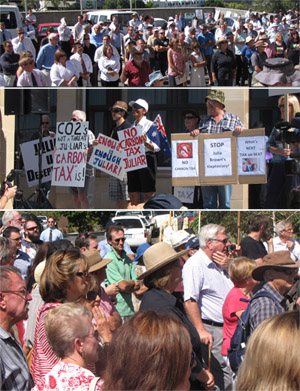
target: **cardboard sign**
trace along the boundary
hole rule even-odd
[[[102,134],[99,134],[98,139],[98,145],[93,148],[93,151],[89,161],[90,165],[108,174],[121,180],[123,180],[125,172],[124,169],[122,156],[121,152],[118,148],[119,142],[113,139]]]
[[[142,130],[141,126],[132,126],[131,128],[123,130],[118,131],[119,144],[121,149],[125,171],[132,171],[146,167],[147,167],[146,157],[143,138],[142,135]]]
[[[62,122],[57,123],[56,140],[56,149],[54,157],[54,162],[52,180],[52,185],[58,186],[79,187],[84,187],[85,181],[85,175],[87,159],[88,137],[88,122]]]
[[[222,138],[220,139],[216,139],[204,140],[204,162],[205,166],[204,168],[206,177],[213,176],[231,176],[232,174],[231,146],[231,138]]]
[[[55,139],[49,136],[42,138],[41,142],[41,146],[39,146],[39,139],[24,143],[20,145],[22,155],[25,168],[26,179],[29,188],[30,187],[37,185],[39,181],[39,169],[38,165],[39,155],[39,148],[41,148],[41,168],[40,166],[41,183],[51,181],[53,168],[53,156],[55,144]]]
[[[193,186],[188,186],[184,187],[174,187],[174,196],[176,196],[180,201],[184,203],[188,203],[193,204],[195,187]]]

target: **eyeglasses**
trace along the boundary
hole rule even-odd
[[[101,292],[100,290],[98,291],[89,291],[86,295],[86,300],[91,301],[95,300],[98,295],[101,299]]]
[[[84,40],[91,40],[89,39],[91,38],[88,37],[84,38]]]
[[[111,112],[114,113],[118,113],[123,111],[125,110],[119,109],[112,109]]]
[[[29,293],[26,288],[22,288],[24,289],[18,291],[6,290],[1,290],[1,292],[7,293],[11,293],[16,295],[24,299],[26,299],[27,296],[28,298]]]
[[[20,236],[21,237],[14,238],[10,238],[10,240],[18,241],[22,241],[22,237]]]
[[[24,32],[20,32],[17,34],[21,35],[24,35]]]
[[[228,243],[229,241],[229,239],[228,238],[222,239],[224,240],[216,239],[213,238],[209,240],[215,241],[222,242],[224,245]]]
[[[74,117],[70,119],[72,120],[71,121],[75,122],[79,122],[77,121],[82,122],[82,120],[78,118]]]
[[[94,330],[93,333],[86,336],[83,338],[90,338],[88,337],[96,338],[97,342],[99,339],[99,335],[98,330]]]
[[[48,223],[54,223],[54,221],[48,221]]]
[[[25,66],[33,64],[34,61],[32,59],[31,61],[23,65]]]
[[[90,274],[89,273],[88,271],[83,271],[85,272],[77,272],[76,275],[80,277],[86,277]]]
[[[60,58],[66,57],[66,54],[63,54],[58,57]]]
[[[125,242],[126,239],[124,237],[122,238],[118,238],[114,240],[114,242],[119,243],[120,241]]]
[[[274,268],[273,270],[277,272],[283,273],[287,275],[292,275],[297,273],[297,268]]]
[[[136,110],[143,109],[143,107],[137,104],[135,104],[131,107]]]
[[[6,45],[7,48],[14,47],[11,45]]]
[[[29,231],[36,230],[38,230],[38,226],[33,226],[35,227],[27,228],[25,228]]]
[[[280,104],[279,107],[280,108],[284,108],[284,104]],[[291,104],[289,104],[289,107],[293,107],[293,105]]]
[[[192,116],[185,116],[184,119],[193,119],[198,117]]]
[[[44,124],[49,124],[49,122],[41,122],[42,126]]]

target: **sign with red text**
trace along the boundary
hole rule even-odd
[[[39,176],[41,176],[41,183],[51,181],[53,166],[53,158],[55,143],[55,139],[49,136],[41,139],[41,145],[38,139],[21,144],[20,143],[20,147],[24,164],[27,183],[29,188],[30,187],[37,185],[39,181]],[[41,163],[40,172],[39,169],[38,162],[39,158],[39,150],[41,154]]]
[[[57,123],[56,132],[56,149],[54,157],[54,162],[52,178],[52,185],[59,186],[63,186],[84,187],[85,181],[85,175],[87,159],[88,137],[88,122],[62,122]]]
[[[121,180],[123,180],[125,174],[122,155],[121,151],[119,149],[119,142],[113,139],[102,134],[99,134],[98,139],[98,145],[93,148],[92,154],[89,160],[89,164],[94,167],[108,174]]]
[[[132,171],[143,168],[147,167],[146,156],[145,154],[144,141],[142,134],[142,130],[141,126],[132,126],[131,128],[123,130],[118,131],[119,144],[122,154],[124,166],[124,171]]]

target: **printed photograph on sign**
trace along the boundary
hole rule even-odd
[[[253,136],[251,137],[242,137],[238,138],[237,143],[238,172],[238,175],[265,175],[266,170],[265,151],[265,136]]]

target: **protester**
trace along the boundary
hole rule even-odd
[[[40,235],[39,228],[36,222],[32,220],[27,220],[24,225],[24,237],[22,241],[21,250],[27,254],[28,254],[32,261],[35,256],[42,242],[39,238]]]
[[[276,224],[275,229],[277,235],[273,240],[274,251],[290,251],[290,257],[295,261],[300,260],[300,245],[297,240],[293,239],[293,235],[294,231],[293,226],[291,222],[287,220],[281,220]]]
[[[232,86],[236,76],[236,66],[235,59],[234,55],[232,51],[228,49],[228,39],[224,38],[220,38],[217,43],[217,45],[219,48],[212,57],[211,69],[212,75],[212,79],[215,84],[219,86]]]
[[[169,48],[167,53],[168,65],[168,78],[169,86],[172,87],[178,86],[182,86],[185,81],[184,75],[185,73],[185,62],[183,54],[181,48],[179,47],[179,43],[178,38],[171,38],[169,42]]]
[[[169,47],[169,40],[166,38],[164,29],[160,29],[159,32],[158,38],[154,40],[155,56],[155,70],[160,70],[163,75],[165,75],[167,71],[168,67],[168,63],[167,54]]]
[[[41,233],[40,238],[43,242],[47,242],[46,241],[50,242],[58,240],[63,239],[63,235],[61,231],[56,228],[56,223],[54,218],[50,216],[49,216],[47,220],[48,226],[48,228],[47,228]]]
[[[59,42],[60,47],[66,54],[68,60],[71,54],[71,45],[70,40],[72,35],[71,31],[67,25],[68,22],[66,18],[61,18],[60,23],[60,25],[58,26]]]
[[[205,67],[207,63],[204,54],[202,54],[200,48],[200,44],[197,42],[192,42],[191,47],[192,51],[190,55],[190,59],[192,67],[191,68],[190,82],[190,86],[195,87],[204,87],[206,86],[205,77]]]
[[[19,26],[16,30],[17,35],[18,36],[12,39],[13,48],[14,52],[19,54],[19,55],[24,51],[30,51],[35,61],[36,55],[36,51],[33,44],[31,39],[24,36],[24,29],[20,27]]]
[[[58,44],[58,36],[56,33],[53,33],[49,34],[49,43],[40,48],[37,58],[36,63],[38,69],[42,70],[46,77],[47,81],[47,85],[49,86],[51,85],[51,81],[50,74],[51,68],[54,63],[55,54],[58,49],[60,49],[60,46]]]
[[[17,84],[17,86],[26,87],[45,87],[47,86],[47,82],[46,78],[44,74],[41,70],[35,69],[35,63],[33,59],[34,58],[24,57],[19,61],[19,65],[23,70],[22,74],[18,77]]]
[[[127,63],[122,65],[122,72],[120,76],[120,81],[128,85],[128,87],[144,87],[145,83],[149,81],[149,76],[151,73],[150,63],[143,59],[143,48],[136,46],[132,48],[131,56],[132,54],[132,60],[128,61]]]
[[[9,200],[14,198],[16,194],[17,188],[17,186],[8,187],[7,184],[4,193],[0,198],[0,209],[5,209],[6,205]]]
[[[3,43],[6,41],[11,41],[13,37],[10,31],[6,29],[6,25],[5,22],[1,21],[0,22],[0,54],[1,56],[4,52],[4,47]]]
[[[13,46],[11,42],[12,41],[5,41],[3,42],[4,52],[0,58],[0,65],[2,69],[4,80],[6,84],[8,87],[12,87],[16,85],[16,74],[18,67],[19,58],[20,58],[19,54],[13,52]]]
[[[69,60],[67,60],[67,56],[65,52],[60,49],[56,51],[54,59],[54,63],[51,68],[50,75],[51,82],[51,86],[62,87],[72,87],[77,86],[77,81],[79,78],[79,72],[75,65]]]
[[[92,62],[90,58],[87,54],[83,53],[83,46],[81,42],[75,42],[73,47],[74,49],[74,54],[70,57],[70,61],[75,65],[77,69],[77,73],[79,74],[79,78],[77,82],[77,85],[81,87],[87,87],[91,86],[90,80],[90,76],[93,71],[93,67]]]
[[[83,53],[87,54],[89,57],[92,63],[92,72],[90,75],[90,82],[92,87],[97,87],[98,85],[98,79],[97,81],[98,75],[98,67],[97,63],[94,59],[96,50],[96,46],[91,43],[90,42],[90,38],[89,34],[85,33],[84,32],[83,39]]]
[[[111,45],[106,45],[103,49],[103,53],[101,57],[98,62],[98,66],[100,71],[100,75],[101,85],[104,87],[117,87],[119,83],[119,79],[120,63],[119,58],[113,55],[113,49]]]

